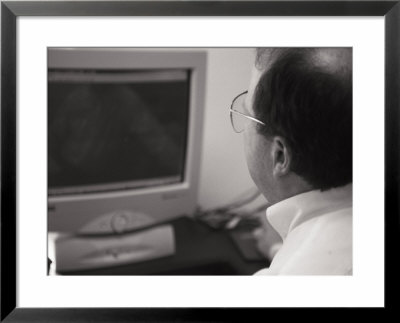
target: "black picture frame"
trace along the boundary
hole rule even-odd
[[[400,34],[400,0],[390,1],[378,1],[77,1],[1,1],[1,8],[1,287],[1,322],[84,322],[93,321],[108,322],[149,321],[200,322],[243,321],[242,313],[248,318],[265,317],[266,313],[260,309],[228,309],[224,308],[204,309],[164,308],[151,309],[71,308],[54,309],[46,308],[20,308],[16,306],[17,295],[16,286],[16,202],[16,164],[17,160],[16,149],[16,39],[17,35],[16,21],[19,16],[382,16],[385,20],[385,305],[384,309],[395,308],[395,296],[391,296],[390,288],[398,285],[398,274],[395,262],[398,258],[399,215],[399,130],[400,50],[399,46]]]

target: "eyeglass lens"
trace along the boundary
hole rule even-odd
[[[244,115],[248,115],[248,112],[246,111],[245,104],[246,94],[248,93],[244,93],[236,98],[232,105],[232,109],[240,113],[237,113],[231,112],[231,120],[234,131],[239,133],[244,131],[245,128],[249,121],[246,117],[242,116]]]

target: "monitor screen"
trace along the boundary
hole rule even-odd
[[[182,69],[97,70],[93,69],[49,69],[48,82],[48,177],[49,195],[106,192],[130,189],[151,187],[182,182],[185,174],[185,159],[188,129],[190,81],[190,70]]]

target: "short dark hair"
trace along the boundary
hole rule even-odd
[[[263,121],[267,126],[258,126],[258,131],[268,137],[279,135],[286,140],[292,156],[291,165],[291,170],[300,176],[316,189],[324,190],[352,183],[352,48],[274,48],[274,49],[257,49],[256,66],[261,69],[265,69],[256,88],[253,105],[256,117]]]

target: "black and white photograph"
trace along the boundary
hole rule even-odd
[[[352,275],[352,48],[288,48],[174,48],[48,48],[48,200],[49,260],[51,273],[83,275],[264,275]],[[219,97],[205,97],[213,93],[206,81],[207,74],[228,90],[243,82],[227,76],[223,69],[232,69],[239,64],[251,74],[246,90],[232,97],[232,103],[224,108],[213,104]],[[211,129],[204,121],[205,110],[217,117],[223,115],[221,130],[212,145],[205,143],[204,154],[213,148],[223,155],[214,154],[213,164],[207,163],[202,154],[203,135]],[[234,191],[212,182],[224,182],[229,167],[231,175],[248,171],[254,186],[238,178],[235,185],[242,190],[228,202],[220,192],[221,186],[228,197]],[[237,170],[231,164],[242,159],[235,146],[243,146],[244,165]],[[212,166],[215,179],[211,181],[203,178],[201,172],[209,173]],[[243,137],[243,142],[229,140],[232,136]],[[214,208],[208,196],[218,201]],[[224,133],[228,123],[231,134]]]

